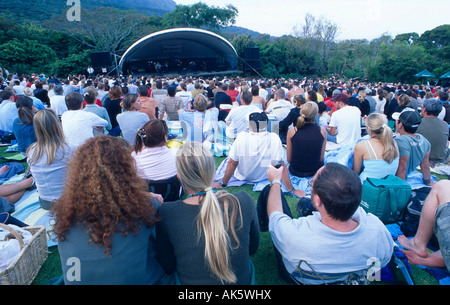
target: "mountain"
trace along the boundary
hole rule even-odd
[[[5,14],[17,22],[40,22],[48,20],[52,18],[52,16],[64,14],[69,8],[76,4],[68,5],[66,0],[21,0],[19,1],[2,1],[0,15]],[[138,12],[152,16],[154,15],[161,16],[175,9],[176,3],[172,0],[80,0],[81,9],[92,9],[101,6],[114,7],[123,10],[134,10]]]
[[[2,1],[0,15],[4,14],[18,23],[40,23],[51,19],[55,15],[61,15],[68,11],[69,8],[75,4],[69,5],[67,0],[22,0],[18,1]],[[175,10],[177,3],[173,0],[79,0],[82,9],[93,9],[97,7],[113,7],[122,10],[133,10],[146,15],[153,16],[162,16],[167,13]],[[258,36],[260,33],[244,28],[235,26],[231,26],[222,30],[223,34],[233,35],[244,34],[254,37]]]

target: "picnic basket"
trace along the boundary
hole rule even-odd
[[[22,229],[29,231],[32,235],[28,243],[24,244],[22,237],[14,228],[0,223],[0,227],[5,229],[12,233],[19,242],[21,248],[20,252],[7,268],[0,272],[0,285],[30,285],[36,277],[41,267],[48,255],[46,232],[45,226],[33,226],[23,227]]]

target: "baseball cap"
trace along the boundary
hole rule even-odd
[[[253,123],[256,128],[257,133],[258,132],[261,131],[266,130],[267,126],[269,120],[267,114],[264,112],[254,112],[249,114],[248,115],[249,124],[250,123],[254,122]],[[264,122],[266,123],[264,124],[260,124]]]
[[[417,128],[421,122],[422,118],[420,114],[412,108],[406,108],[401,111],[403,112],[396,112],[392,114],[392,118],[393,120],[397,120],[404,124],[405,125],[415,128]]]

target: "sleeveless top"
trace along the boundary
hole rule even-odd
[[[388,175],[395,175],[398,167],[399,161],[399,157],[395,158],[391,163],[389,163],[383,159],[378,159],[378,158],[369,140],[364,141],[367,150],[369,154],[369,158],[371,158],[367,160],[363,160],[363,165],[364,169],[359,176],[362,182],[368,178],[382,178]],[[374,157],[373,159],[371,151],[373,152]]]
[[[323,166],[323,161],[319,160],[321,159],[322,147],[324,139],[319,126],[312,123],[308,123],[302,128],[297,130],[291,139],[292,147],[292,155],[291,162],[289,166],[289,173],[298,177],[310,177],[314,175],[319,168]]]

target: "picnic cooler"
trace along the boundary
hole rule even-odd
[[[389,175],[383,178],[368,178],[364,181],[362,189],[362,196],[361,205],[366,212],[374,214],[385,224],[395,223],[399,221],[403,218],[407,205],[411,198],[411,194],[412,190],[410,185],[400,178],[393,175]]]
[[[29,232],[33,235],[25,245],[20,234],[15,230],[9,226],[0,223],[0,227],[5,229],[12,233],[19,242],[21,250],[20,252],[7,268],[0,272],[0,285],[30,285],[36,277],[42,265],[47,258],[48,254],[46,232],[45,226],[31,226],[20,228]]]

